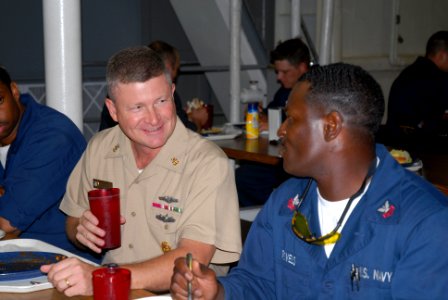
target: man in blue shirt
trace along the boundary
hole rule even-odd
[[[286,119],[277,132],[282,141],[283,168],[294,176],[276,189],[255,220],[247,237],[239,264],[225,277],[218,278],[207,268],[194,261],[190,272],[184,258],[177,258],[170,291],[176,300],[187,296],[187,283],[191,281],[194,298],[211,299],[444,299],[448,293],[448,256],[435,254],[448,247],[448,241],[445,237],[448,230],[448,200],[428,182],[400,166],[382,145],[375,145],[374,139],[384,112],[384,101],[380,86],[369,74],[359,67],[345,64],[334,64],[311,68],[293,89],[286,107]]]
[[[26,94],[21,96],[16,83],[12,81],[6,69],[0,67],[0,155],[1,159],[0,170],[0,229],[12,235],[27,238],[37,239],[54,245],[74,253],[81,254],[68,239],[65,233],[65,215],[59,209],[60,201],[64,195],[68,177],[86,147],[86,142],[81,132],[70,119],[61,113],[49,107],[38,104],[32,97]]]

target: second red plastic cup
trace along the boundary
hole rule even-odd
[[[93,294],[94,300],[125,300],[129,299],[131,280],[131,273],[129,269],[119,268],[117,265],[111,264],[103,268],[98,269],[92,272]]]
[[[91,212],[98,218],[99,222],[98,227],[106,231],[106,234],[104,238],[106,244],[101,248],[106,249],[113,249],[121,246],[120,216],[120,190],[117,188],[111,188],[107,189],[99,189],[88,191],[88,196]]]

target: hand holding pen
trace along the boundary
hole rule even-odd
[[[176,258],[170,288],[172,299],[224,299],[223,296],[224,295],[222,287],[218,282],[216,278],[215,272],[205,265],[200,263],[197,259],[193,259],[190,253],[187,256]]]

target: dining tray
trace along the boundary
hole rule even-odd
[[[12,252],[4,252],[0,253],[0,281],[7,281],[24,279],[28,279],[44,275],[40,270],[41,265],[56,263],[68,257],[58,253],[29,251],[14,251]]]
[[[18,239],[0,240],[0,255],[9,252],[43,252],[60,254],[69,257],[76,257],[83,261],[84,261],[93,265],[97,265],[97,264],[70,252],[50,244],[34,239]],[[13,293],[25,293],[37,291],[45,289],[53,288],[53,286],[48,280],[46,274],[38,273],[34,278],[17,279],[0,281],[0,292]]]

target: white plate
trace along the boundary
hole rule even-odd
[[[0,252],[21,251],[36,251],[58,253],[63,254],[69,257],[76,257],[88,263],[95,265],[97,265],[92,262],[60,248],[38,240],[32,239],[12,239],[0,241]],[[48,281],[47,276],[40,276],[35,278],[10,281],[0,281],[0,292],[21,293],[25,293],[53,288],[53,285]]]
[[[204,137],[207,139],[210,140],[220,140],[233,139],[240,135],[241,133],[240,131],[239,133],[225,134],[212,134]]]
[[[203,136],[207,139],[212,140],[218,140],[233,139],[242,134],[243,130],[236,127],[230,124],[226,124],[221,128],[219,129],[223,130],[219,133],[214,134],[210,134]]]

